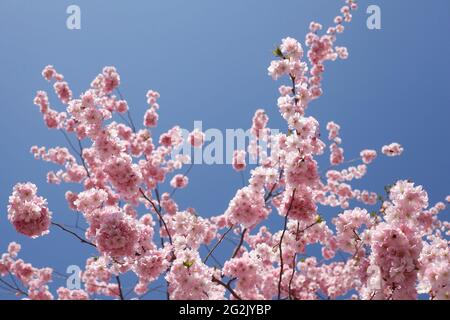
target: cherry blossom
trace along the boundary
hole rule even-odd
[[[217,204],[216,212],[204,213],[179,201],[178,194],[189,191],[193,166],[189,155],[173,153],[185,144],[201,152],[206,135],[198,128],[187,134],[180,126],[175,125],[157,133],[161,94],[149,89],[146,95],[147,106],[139,123],[133,121],[132,108],[120,91],[121,76],[114,66],[105,66],[84,92],[74,93],[65,79],[51,64],[45,67],[41,75],[52,87],[65,110],[57,112],[45,91],[37,91],[34,102],[47,128],[60,131],[67,143],[63,146],[32,146],[30,150],[33,157],[55,167],[42,176],[58,188],[71,187],[64,192],[69,215],[77,215],[77,225],[71,226],[55,221],[45,199],[39,195],[36,185],[30,182],[16,184],[13,188],[7,211],[8,220],[18,233],[34,238],[47,234],[51,225],[91,250],[81,271],[81,288],[59,287],[51,290],[52,268],[35,268],[17,257],[22,247],[13,241],[0,259],[0,277],[12,294],[25,299],[85,300],[102,298],[123,299],[158,298],[150,287],[159,282],[168,299],[290,299],[417,299],[421,293],[430,299],[450,299],[449,248],[450,223],[441,218],[450,196],[432,204],[425,188],[409,180],[390,181],[382,193],[361,186],[378,154],[376,150],[364,149],[354,157],[344,154],[343,139],[347,133],[339,124],[329,120],[324,127],[308,110],[326,91],[323,82],[328,62],[350,58],[348,48],[338,45],[339,35],[344,32],[358,6],[354,0],[347,0],[329,28],[312,21],[304,42],[286,36],[273,52],[274,57],[267,70],[270,77],[281,82],[275,104],[286,126],[276,134],[270,129],[268,112],[258,108],[249,122],[250,141],[247,147],[233,151],[230,175],[238,171],[242,185],[231,198]],[[404,149],[398,142],[381,147],[382,154],[390,157],[402,155]],[[220,249],[228,240],[235,247],[229,252]],[[123,282],[124,278],[134,280],[125,293]],[[201,201],[203,194],[197,192],[188,199]],[[85,224],[86,230],[78,225],[79,218]],[[255,166],[246,159],[258,159]]]
[[[19,183],[14,186],[13,192],[9,199],[8,212],[8,219],[14,226],[17,231],[27,236],[34,237],[34,238],[48,233],[51,221],[52,215],[51,211],[47,208],[47,201],[43,198],[37,195],[37,186],[31,183]]]

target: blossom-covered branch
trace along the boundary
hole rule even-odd
[[[416,299],[420,293],[432,299],[450,299],[450,279],[449,222],[441,220],[439,214],[447,208],[443,201],[430,206],[427,191],[408,180],[399,180],[387,186],[385,195],[354,187],[354,182],[365,177],[370,164],[379,156],[377,150],[367,149],[346,161],[340,125],[332,121],[326,123],[327,137],[323,138],[319,121],[308,114],[308,108],[324,94],[323,81],[326,63],[350,57],[347,48],[335,45],[357,7],[356,1],[348,0],[327,30],[317,22],[311,22],[304,44],[291,37],[283,38],[267,71],[273,79],[286,81],[279,88],[278,109],[286,127],[279,134],[269,128],[269,117],[263,109],[256,110],[250,127],[251,139],[245,150],[234,150],[231,167],[242,175],[243,185],[232,198],[224,201],[228,206],[216,216],[201,216],[194,207],[183,208],[176,198],[182,190],[188,190],[193,163],[189,155],[175,153],[186,142],[193,148],[203,148],[206,135],[197,128],[185,136],[178,125],[157,137],[153,131],[159,122],[160,94],[152,89],[147,92],[147,107],[141,125],[133,121],[128,104],[119,88],[121,80],[115,67],[105,67],[85,91],[75,97],[64,77],[51,64],[43,69],[42,76],[50,82],[64,110],[51,106],[48,92],[38,91],[34,100],[48,129],[61,131],[68,146],[43,147],[33,146],[30,150],[34,157],[59,167],[47,173],[47,182],[58,186],[78,184],[80,188],[66,191],[65,197],[68,207],[87,223],[87,228],[82,236],[54,220],[49,205],[33,182],[15,184],[9,199],[8,219],[17,232],[32,238],[47,236],[52,225],[93,248],[95,255],[88,256],[80,278],[82,286],[77,289],[61,287],[54,292],[49,287],[53,270],[49,268],[36,268],[17,257],[21,247],[13,241],[0,259],[0,288],[26,299],[93,299],[107,297],[118,299],[153,297],[154,290],[150,285],[162,281],[167,283],[167,299],[333,299],[340,298],[365,299]],[[399,156],[405,151],[398,142],[381,146],[381,153],[389,157]],[[131,291],[123,284],[125,274],[134,277],[136,282]],[[318,157],[328,155],[329,164],[319,170]],[[337,214],[327,220],[321,213],[326,206]],[[311,254],[307,249],[314,245],[320,248],[320,254]],[[247,156],[259,160],[252,168],[246,161]],[[223,240],[231,240],[235,247],[228,251]],[[201,246],[209,251],[200,254]],[[210,257],[218,261],[212,266]]]

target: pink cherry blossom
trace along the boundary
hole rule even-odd
[[[360,152],[360,155],[362,159],[365,164],[370,164],[377,156],[377,152],[374,150],[364,150]]]
[[[205,140],[205,134],[198,129],[195,129],[189,134],[188,139],[189,142],[192,146],[197,148],[202,146]]]
[[[285,128],[277,132],[269,127],[269,116],[274,110],[257,109],[249,123],[250,140],[248,146],[234,151],[228,169],[239,171],[242,185],[226,203],[218,202],[214,212],[204,212],[188,205],[200,204],[205,195],[200,192],[189,195],[191,163],[190,155],[176,153],[185,143],[200,152],[205,141],[205,134],[198,128],[189,133],[176,125],[159,130],[160,93],[150,89],[145,96],[148,105],[136,123],[132,116],[133,110],[120,91],[121,78],[116,67],[108,66],[76,97],[63,77],[51,64],[42,71],[43,78],[50,82],[65,110],[54,110],[46,91],[37,91],[34,100],[47,129],[59,129],[67,145],[48,147],[33,145],[30,150],[33,157],[54,166],[43,177],[59,191],[70,182],[70,190],[64,190],[69,215],[77,215],[76,226],[54,221],[46,202],[32,182],[16,184],[9,199],[8,219],[17,232],[33,238],[46,234],[52,225],[89,249],[81,275],[81,288],[51,287],[53,269],[37,268],[19,258],[21,246],[12,241],[0,259],[0,278],[10,293],[24,299],[82,300],[104,298],[123,299],[160,298],[157,289],[170,299],[220,300],[263,299],[295,300],[314,299],[417,299],[420,293],[430,299],[450,299],[449,248],[450,222],[443,220],[446,204],[442,201],[432,203],[425,188],[408,180],[389,181],[383,192],[366,188],[363,184],[378,151],[366,148],[354,156],[343,147],[340,125],[331,120],[322,128],[319,120],[309,115],[309,108],[327,91],[322,82],[329,62],[349,58],[349,50],[337,42],[357,7],[355,0],[347,0],[329,27],[311,21],[304,42],[286,36],[274,50],[274,59],[268,67],[269,76],[280,81],[277,99],[271,102],[279,110]],[[404,150],[399,143],[382,146],[382,153],[390,157],[401,155]],[[187,198],[179,198],[181,188],[186,189]],[[63,219],[64,210],[53,218]]]
[[[246,152],[243,150],[235,150],[233,154],[233,157],[232,162],[234,170],[239,171],[245,170],[246,166]]]
[[[14,226],[17,231],[27,236],[34,238],[48,233],[51,221],[52,214],[47,205],[47,201],[43,198],[37,195],[37,186],[31,183],[19,183],[14,186],[12,195],[9,197],[8,214],[8,219]]]
[[[117,209],[105,212],[99,218],[99,228],[97,229],[95,237],[98,248],[101,253],[106,253],[114,257],[127,256],[133,256],[136,252],[139,236],[139,230],[136,221]]]
[[[391,143],[393,144],[383,146],[382,149],[382,153],[390,157],[399,156],[402,154],[404,149],[403,148],[400,144],[396,143]]]
[[[170,182],[170,185],[174,188],[185,188],[187,185],[189,180],[188,177],[181,174],[178,174],[174,176]]]

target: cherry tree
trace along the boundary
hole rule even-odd
[[[133,298],[145,297],[154,281],[165,281],[167,299],[334,299],[343,297],[354,299],[416,299],[420,293],[431,299],[450,299],[450,259],[448,239],[450,223],[439,220],[439,213],[445,209],[444,201],[430,206],[427,191],[410,181],[398,181],[387,187],[385,195],[354,188],[351,183],[363,177],[379,153],[375,150],[362,150],[357,159],[345,161],[339,125],[333,122],[327,123],[328,137],[321,138],[319,121],[306,113],[309,105],[321,96],[326,62],[349,58],[347,49],[335,44],[357,7],[355,0],[347,0],[330,28],[325,30],[321,24],[312,21],[304,45],[292,38],[284,38],[274,52],[275,60],[270,63],[268,73],[275,80],[287,80],[279,89],[278,108],[288,127],[284,133],[271,134],[268,115],[262,110],[256,110],[251,127],[252,140],[246,150],[235,150],[231,167],[237,171],[247,170],[246,156],[259,158],[258,165],[250,171],[250,177],[229,202],[228,208],[220,216],[202,217],[193,208],[181,209],[172,193],[160,193],[160,186],[166,183],[174,190],[189,187],[188,171],[183,169],[192,162],[189,156],[172,153],[186,141],[194,148],[203,148],[205,134],[197,129],[184,138],[180,127],[175,126],[157,138],[150,131],[158,125],[159,92],[147,91],[148,106],[140,129],[132,119],[127,102],[119,91],[120,77],[115,67],[105,67],[80,97],[74,97],[69,85],[53,66],[46,66],[42,73],[45,80],[52,82],[55,93],[67,109],[62,112],[53,109],[46,92],[38,91],[34,100],[48,128],[63,133],[68,146],[45,147],[33,146],[31,152],[35,158],[59,165],[61,169],[47,173],[47,183],[58,185],[73,183],[82,185],[82,192],[66,191],[65,200],[69,208],[83,217],[88,226],[84,233],[54,221],[50,204],[41,196],[36,184],[29,182],[15,184],[9,199],[8,219],[17,232],[32,238],[45,236],[53,228],[58,228],[77,241],[98,251],[96,256],[88,257],[81,276],[82,287],[75,289],[61,287],[54,293],[49,288],[53,271],[50,267],[37,268],[19,258],[20,245],[12,241],[0,260],[0,285],[19,297],[26,299],[93,299],[101,298],[126,299],[120,279],[122,275],[132,273],[137,278]],[[226,262],[220,267],[211,263],[229,233],[237,235],[239,240],[231,253],[220,258]],[[400,156],[404,150],[399,143],[381,147],[381,153],[389,157]],[[283,223],[277,231],[270,231],[266,223],[269,215],[281,215]],[[327,222],[318,212],[324,206],[336,208],[337,215]],[[330,166],[321,170],[316,159],[328,151]],[[320,245],[321,256],[308,256],[305,249],[312,245]],[[201,254],[199,248],[206,243],[210,249],[207,254]]]

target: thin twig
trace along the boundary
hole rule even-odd
[[[278,185],[282,177],[283,173],[283,169],[280,169],[279,178],[278,177],[278,182],[274,183],[271,189],[267,195],[266,196],[264,200],[266,204],[271,198],[275,197],[273,193]]]
[[[295,267],[296,261],[297,253],[294,253],[292,267],[292,272],[289,283],[288,290],[289,296],[289,300],[292,300],[292,296],[291,292],[292,292],[291,288],[293,279],[295,274],[295,270],[296,266]]]
[[[232,295],[238,300],[242,300],[242,298],[231,288],[230,281],[228,284],[214,277],[213,276],[212,281],[222,286],[228,290],[231,294]]]
[[[139,189],[139,190],[143,197],[150,203],[157,214],[165,229],[167,234],[168,234],[169,242],[172,246],[172,238],[168,229],[167,225],[162,216],[161,213],[156,206],[152,200],[145,195],[144,191],[140,188]]]
[[[191,163],[187,170],[184,172],[183,176],[187,176],[189,174],[193,167],[194,163]],[[170,193],[170,197],[172,198],[174,194],[175,194],[178,189],[179,188],[173,188],[172,192]]]
[[[62,225],[58,223],[52,222],[51,224],[58,227],[62,230],[72,235],[78,239],[83,243],[87,244],[91,246],[96,247],[96,245],[80,236],[74,232],[66,228]]]
[[[14,286],[10,284],[6,281],[0,278],[0,282],[7,286],[9,288],[15,291],[16,292],[26,296],[28,296],[28,294],[19,288],[18,287],[14,287]]]
[[[81,141],[82,140],[78,139],[78,142],[80,150],[79,154],[82,164],[86,171],[88,177],[90,178],[90,173],[89,171],[86,163],[83,156],[83,147],[81,143]]]
[[[217,265],[213,267],[220,267],[220,269],[223,269],[223,264],[216,258],[214,254],[211,254],[211,258],[213,259],[216,264]],[[207,244],[203,244],[203,245],[207,251],[208,253],[212,250],[210,248]]]
[[[158,185],[156,185],[155,191],[155,195],[158,202],[158,211],[161,212],[162,210],[160,198],[160,195]],[[165,238],[161,237],[160,238],[161,247],[164,247],[164,239]],[[163,227],[161,219],[158,219],[160,230]]]
[[[234,252],[232,256],[232,259],[235,258],[239,251],[243,243],[245,234],[247,230],[247,228],[245,228],[242,233],[240,239],[240,241],[237,247],[236,247]]]
[[[136,133],[136,128],[135,126],[132,118],[129,109],[127,111],[127,115],[129,122],[130,125],[134,133]],[[123,96],[120,91],[119,88],[116,88],[117,93],[118,93],[121,100],[126,100],[123,97]]]
[[[220,244],[224,239],[229,232],[234,228],[234,225],[233,225],[223,234],[219,240],[215,245],[209,252],[205,258],[203,262],[203,263],[207,264],[206,263],[208,259],[213,253]]]
[[[83,148],[79,139],[77,139],[78,141],[79,146],[80,150],[77,150],[73,144],[69,137],[65,131],[61,129],[62,130],[59,130],[63,135],[68,144],[75,154],[79,157],[82,164],[86,172],[88,177],[90,177],[90,173],[86,164],[84,158],[82,154],[83,152]]]
[[[290,204],[286,214],[284,224],[284,228],[280,238],[279,246],[280,256],[280,271],[278,287],[278,300],[280,300],[281,296],[281,287],[283,272],[284,265],[283,264],[282,245],[282,243],[285,233],[287,229],[288,217],[293,204],[294,197],[295,195],[296,189],[294,189],[291,198]]]
[[[119,293],[120,300],[124,300],[123,292],[122,291],[122,287],[119,275],[118,275],[115,277],[117,282]]]

